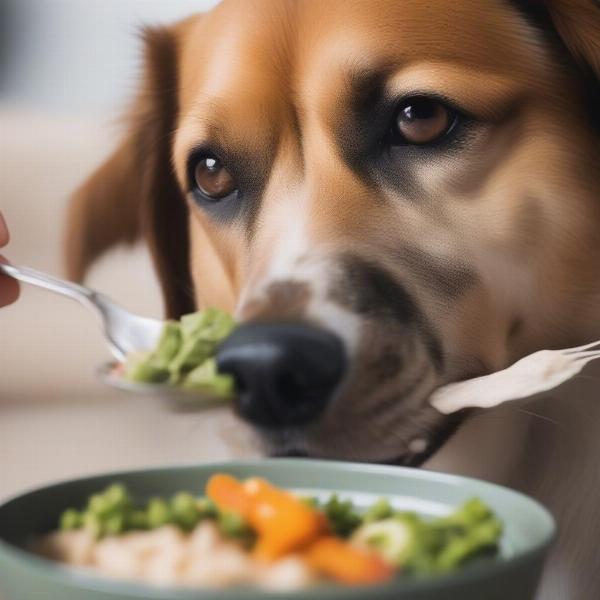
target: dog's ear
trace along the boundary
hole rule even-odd
[[[556,31],[571,54],[578,63],[586,69],[591,70],[597,80],[600,80],[600,2],[596,0],[542,0]]]
[[[127,117],[128,127],[127,133],[115,151],[76,192],[69,207],[65,243],[67,276],[75,280],[82,280],[92,263],[111,246],[120,243],[131,244],[144,237],[149,246],[156,271],[162,286],[166,315],[173,318],[194,310],[193,290],[189,268],[189,246],[186,203],[176,181],[171,162],[171,143],[177,112],[177,62],[176,25],[172,28],[149,28],[144,30],[145,54],[145,66],[141,88]]]

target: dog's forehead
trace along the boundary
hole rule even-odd
[[[197,16],[192,25],[185,30],[179,40],[180,103],[184,111],[197,107],[203,99],[218,102],[228,110],[238,110],[242,116],[245,108],[275,95],[278,89],[281,96],[282,83],[289,74],[290,48],[294,35],[290,29],[293,21],[290,14],[292,3],[269,2],[252,4],[252,11],[245,2],[223,2],[210,12]]]
[[[407,0],[337,1],[317,2],[313,0],[257,2],[250,5],[242,0],[226,0],[187,29],[180,44],[181,104],[184,110],[201,109],[203,100],[222,100],[225,104],[224,110],[238,112],[241,118],[255,105],[267,102],[271,110],[300,94],[305,97],[317,95],[321,90],[338,89],[343,78],[356,69],[398,68],[421,62],[437,62],[472,67],[492,73],[504,73],[516,78],[527,70],[527,55],[534,59],[535,52],[524,47],[530,37],[523,35],[526,24],[509,4],[495,0],[461,0],[450,3],[444,0]]]

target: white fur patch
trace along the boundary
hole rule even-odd
[[[278,235],[276,244],[272,249],[272,254],[266,279],[267,284],[275,280],[294,278],[295,271],[302,258],[307,256],[310,247],[306,224],[306,217],[302,210],[296,205],[291,203],[286,205],[290,209],[285,211],[285,216],[279,220]]]
[[[311,298],[303,316],[312,318],[339,336],[345,344],[347,354],[352,354],[358,345],[360,330],[360,322],[357,317],[328,299],[329,286],[333,273],[334,249],[327,248],[311,239],[307,217],[308,201],[302,188],[291,188],[288,184],[285,197],[272,204],[262,228],[269,232],[269,238],[261,240],[269,247],[269,261],[263,277],[242,291],[237,311],[238,315],[243,312],[244,305],[254,300],[268,301],[268,287],[276,283],[284,284],[288,281],[304,283],[308,286]]]

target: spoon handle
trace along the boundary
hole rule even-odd
[[[0,272],[22,282],[34,285],[66,296],[76,300],[87,306],[93,305],[95,292],[86,287],[35,270],[31,268],[0,263]]]

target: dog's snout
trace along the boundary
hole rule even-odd
[[[242,417],[255,424],[268,427],[306,424],[314,420],[322,413],[345,372],[346,362],[343,344],[337,336],[323,329],[301,323],[251,323],[239,327],[221,346],[217,355],[219,371],[233,374],[238,388],[238,410]]]

